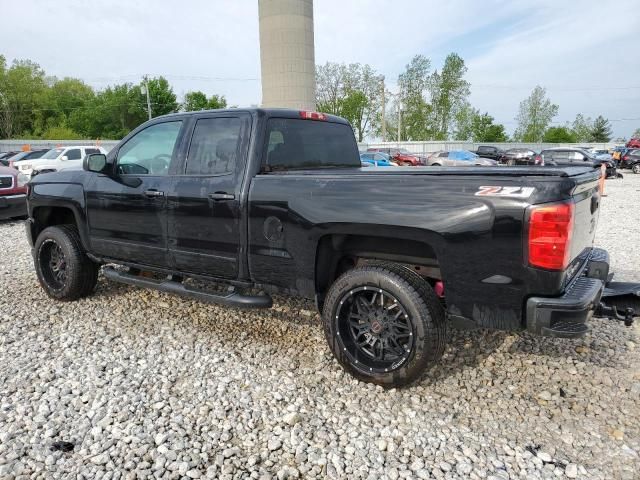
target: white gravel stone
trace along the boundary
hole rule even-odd
[[[576,464],[568,464],[565,468],[564,474],[569,478],[577,478],[578,473],[578,469]]]
[[[395,479],[402,478],[526,478],[635,479],[640,469],[640,327],[625,328],[620,322],[592,319],[592,333],[579,341],[535,337],[525,333],[453,331],[443,360],[410,388],[388,390],[358,382],[341,370],[326,347],[322,326],[311,302],[276,295],[274,310],[240,311],[111,283],[101,277],[95,295],[77,302],[59,303],[47,297],[37,283],[22,222],[0,222],[0,434],[0,478],[113,479],[206,477],[212,479],[304,478]],[[608,180],[595,243],[609,250],[618,281],[640,281],[640,249],[631,247],[640,234],[640,175],[625,173],[624,180]],[[72,441],[73,452],[50,451],[55,441]]]

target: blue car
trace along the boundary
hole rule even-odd
[[[380,152],[366,152],[360,154],[362,166],[369,166],[386,167],[395,166],[391,161],[390,157],[388,154]]]

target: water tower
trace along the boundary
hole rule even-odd
[[[259,0],[259,17],[262,95],[262,107],[283,107],[296,109],[315,110],[315,71],[313,9],[313,0]]]

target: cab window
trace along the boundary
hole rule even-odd
[[[148,175],[167,175],[182,124],[182,121],[173,121],[152,125],[139,132],[129,139],[119,150],[117,160],[117,172],[121,174]]]
[[[235,172],[238,148],[240,141],[241,121],[238,117],[218,118],[199,119],[195,126],[188,154],[185,173],[189,175],[217,175]]]

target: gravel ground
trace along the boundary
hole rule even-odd
[[[639,479],[640,470],[640,329],[598,319],[592,322],[593,332],[583,340],[567,341],[496,332],[454,332],[442,362],[413,387],[392,391],[358,382],[342,372],[326,347],[319,319],[310,303],[279,297],[273,310],[246,313],[101,281],[95,296],[75,303],[57,303],[47,298],[37,284],[22,224],[4,221],[0,226],[3,247],[0,258],[0,478],[351,478],[592,478]],[[626,175],[624,179],[608,181],[598,229],[598,244],[610,250],[619,279],[640,280],[640,257],[636,244],[640,236],[640,176]]]

